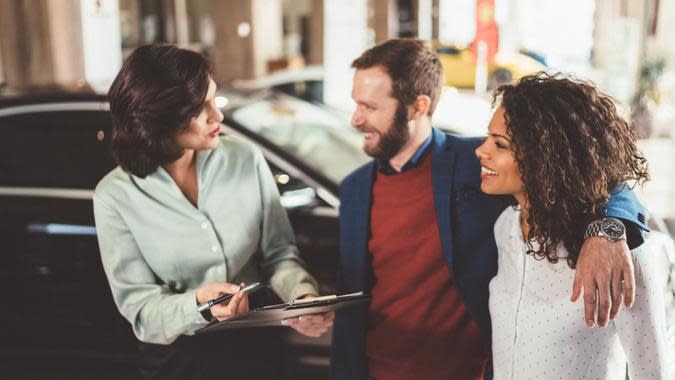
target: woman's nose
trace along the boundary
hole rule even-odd
[[[482,145],[483,147],[482,143],[475,151],[475,155],[476,155],[478,159],[483,159],[484,157],[484,156],[482,149]]]
[[[223,121],[224,117],[223,113],[218,109],[217,108],[213,114],[212,112],[211,118],[211,122],[217,122],[219,123]]]

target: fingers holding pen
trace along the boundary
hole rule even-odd
[[[214,305],[210,308],[211,315],[218,320],[222,320],[230,318],[241,313],[247,312],[249,309],[248,297],[241,290],[244,285],[243,283],[238,285],[225,282],[211,283],[198,289],[197,294],[197,301],[199,305],[216,299],[225,295],[233,295],[230,299],[221,303]]]
[[[211,309],[211,313],[213,317],[220,321],[231,318],[238,314],[248,312],[249,308],[248,296],[240,290],[244,287],[243,283],[235,287],[236,291],[232,292],[233,296],[227,303],[218,304],[213,306]]]

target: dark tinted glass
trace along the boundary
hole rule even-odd
[[[0,186],[49,187],[93,189],[98,181],[115,166],[109,147],[111,127],[111,118],[109,112],[101,111],[66,111],[62,112],[42,112],[12,116],[0,117],[0,130],[2,134],[0,141],[0,151],[4,157],[0,161]]]

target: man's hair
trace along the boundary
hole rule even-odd
[[[198,115],[203,107],[209,84],[209,64],[203,56],[195,52],[167,45],[147,45],[138,48],[128,57],[111,86],[108,93],[113,123],[113,129],[111,146],[113,155],[116,161],[125,171],[142,178],[153,172],[161,165],[173,162],[181,156],[183,151],[176,146],[175,139],[178,134],[188,128],[191,118]]]
[[[525,188],[525,193],[529,207],[527,221],[530,226],[528,241],[537,240],[539,246],[536,250],[529,242],[528,254],[557,263],[556,247],[562,242],[569,254],[566,260],[570,267],[575,267],[583,241],[581,232],[585,226],[586,216],[602,214],[614,188],[627,182],[641,183],[649,179],[646,160],[637,148],[635,131],[621,116],[612,98],[599,92],[593,84],[562,75],[541,72],[523,77],[515,85],[502,85],[494,91],[493,103],[502,105],[508,133],[512,140],[516,159]]]
[[[424,41],[415,39],[391,39],[367,50],[362,55],[352,62],[352,67],[356,69],[366,69],[378,66],[382,67],[390,77],[392,82],[392,96],[398,100],[402,106],[411,106],[418,96],[426,95],[432,100],[427,114],[431,117],[436,107],[441,94],[443,83],[443,70],[437,54],[430,49]]]

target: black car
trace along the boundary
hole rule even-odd
[[[129,324],[119,313],[114,303],[100,260],[92,207],[93,190],[98,181],[116,165],[110,155],[111,117],[108,105],[103,96],[87,94],[61,94],[0,99],[0,152],[0,237],[2,257],[0,268],[0,296],[3,306],[0,316],[0,372],[3,378],[95,379],[102,378],[131,378],[135,364],[136,340]],[[267,92],[246,95],[229,91],[220,97],[225,116],[223,133],[238,135],[257,144],[263,152],[272,170],[296,234],[299,249],[310,270],[319,280],[322,293],[334,294],[338,259],[338,184],[345,175],[368,159],[361,150],[361,137],[333,115],[313,105],[285,95]],[[326,378],[329,354],[329,334],[318,340],[302,337],[288,330],[288,346],[285,351],[287,379]]]

